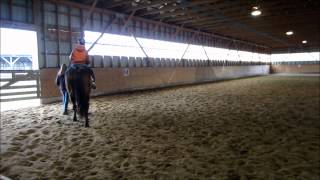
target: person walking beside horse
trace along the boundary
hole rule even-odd
[[[67,69],[67,68],[66,64],[62,64],[59,71],[58,72],[56,78],[56,85],[59,86],[60,91],[62,95],[63,109],[63,115],[67,115],[68,114],[67,109],[68,105],[69,95],[67,91],[65,80],[65,73]]]

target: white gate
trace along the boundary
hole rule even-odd
[[[1,85],[0,96],[0,101],[3,102],[15,101],[22,100],[35,99],[40,97],[39,77],[39,70],[0,70],[0,81]]]

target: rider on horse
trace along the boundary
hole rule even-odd
[[[91,87],[94,89],[96,89],[95,78],[95,76],[92,70],[89,66],[90,62],[88,52],[85,48],[85,41],[83,38],[79,38],[76,46],[72,51],[69,58],[70,58],[71,64],[70,68],[77,69],[77,68],[82,69],[88,69],[90,72],[92,80]]]

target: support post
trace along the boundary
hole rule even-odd
[[[91,46],[88,50],[88,52],[91,50],[102,37],[105,33],[106,31],[116,18],[116,16],[114,16],[114,17],[110,19],[109,23],[107,23],[103,30],[103,31],[100,35]],[[120,32],[122,32],[125,28],[130,20],[131,20],[135,13],[135,12],[136,11],[132,12],[128,18],[125,22],[125,23]]]
[[[46,68],[47,66],[47,52],[46,37],[46,29],[45,14],[44,1],[41,1],[41,8],[42,12],[41,14],[42,20],[42,24],[43,40],[43,52],[44,50],[43,55],[43,67]]]
[[[40,7],[41,5],[39,0],[33,0],[32,3],[32,20],[34,25],[39,26],[41,25],[41,13],[44,13],[44,11],[40,12],[39,9],[40,11]]]
[[[207,53],[203,45],[202,44],[202,48],[204,51],[208,61],[211,59],[209,58]]]
[[[70,45],[70,53],[72,50],[73,45],[72,42],[72,35],[73,37],[72,33],[71,20],[71,9],[69,5],[68,7],[68,21],[69,35],[70,37],[69,41]]]
[[[153,35],[155,36],[156,35],[155,32],[158,28],[160,24],[162,21],[163,20],[161,20],[157,22],[156,25],[148,32],[154,32]]]
[[[209,64],[210,59],[208,55],[206,50],[205,49],[203,45],[201,45],[202,49],[203,49],[205,54],[207,58],[207,62],[208,66],[210,66],[210,62]],[[198,39],[199,41],[199,36]],[[201,44],[203,44],[202,42]]]
[[[57,50],[58,54],[57,52],[58,56],[58,62],[57,67],[60,67],[61,63],[60,52],[60,20],[58,12],[58,6],[56,3],[55,7],[55,11],[56,23],[55,21],[56,25],[57,40],[57,44],[58,52]]]
[[[125,29],[128,23],[132,18],[134,15],[136,11],[133,11],[127,19],[126,19],[124,24],[120,31],[121,34]]]
[[[107,23],[103,30],[103,33],[102,31],[99,37],[98,37],[90,47],[88,50],[88,52],[91,50],[102,37],[105,33],[106,31],[116,18],[116,16],[113,16],[109,21],[109,23]]]
[[[131,34],[132,36],[135,40],[139,46],[141,50],[142,50],[148,60],[149,57],[142,46],[136,38],[132,32]]]
[[[12,19],[13,11],[13,0],[9,0],[9,21],[10,19],[12,22],[13,17]]]
[[[147,61],[149,57],[140,43],[135,36],[132,30],[130,30],[131,35],[139,46],[142,51],[146,57],[147,59]],[[121,27],[121,32],[123,32],[126,27],[128,23],[132,18],[134,15],[136,11],[137,10],[134,10],[127,19],[126,21],[125,19],[125,22],[122,28]]]
[[[176,39],[176,38],[182,29],[184,25],[183,23],[178,29],[177,27],[177,29],[173,35],[173,38],[171,39]]]
[[[210,58],[209,57],[206,50],[205,49],[203,45],[203,42],[201,42],[201,46],[204,51],[207,58],[208,64],[209,65]],[[200,42],[199,36],[197,38]],[[200,33],[200,30],[199,31]]]
[[[190,44],[189,42],[185,50],[184,51],[184,52],[181,57],[180,60],[181,61],[186,53],[190,45]]]
[[[200,31],[196,32],[195,31],[192,37],[191,37],[185,50],[183,54],[180,59],[180,62],[182,60],[188,49],[191,43],[194,39],[195,36],[199,34]]]
[[[99,0],[95,0],[91,6],[91,7],[89,11],[89,15],[88,13],[87,15],[83,21],[82,22],[81,31],[82,29],[82,37],[84,37],[83,30],[86,24],[92,13],[95,8],[98,1]]]

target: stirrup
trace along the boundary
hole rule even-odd
[[[92,89],[96,89],[96,85],[95,82],[92,82],[91,87]]]

